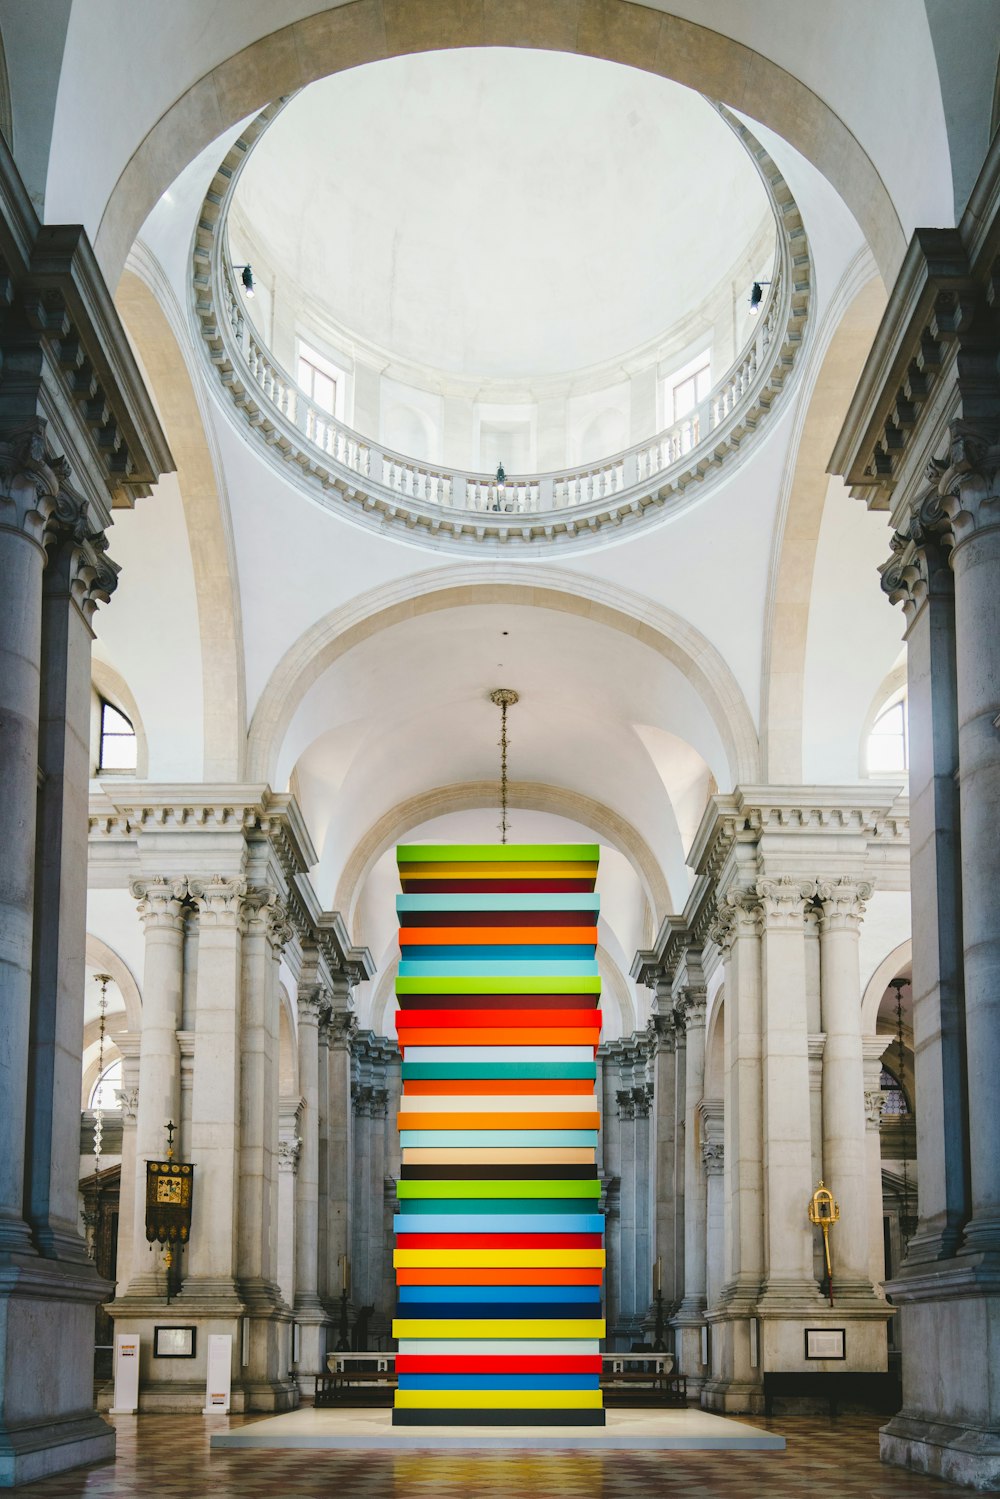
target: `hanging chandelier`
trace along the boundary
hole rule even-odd
[[[519,701],[519,695],[515,690],[506,688],[496,688],[490,694],[490,700],[501,709],[501,736],[498,742],[501,753],[500,761],[501,835],[501,844],[505,845],[507,841],[508,822],[507,817],[508,789],[507,762],[508,741],[507,734],[507,709]]]

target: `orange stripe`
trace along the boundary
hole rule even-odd
[[[397,1129],[401,1130],[434,1129],[438,1130],[499,1129],[600,1129],[600,1113],[581,1111],[576,1113],[548,1112],[488,1113],[481,1112],[401,1112],[397,1117]]]
[[[403,1085],[403,1097],[425,1095],[552,1095],[573,1094],[594,1095],[595,1081],[586,1079],[513,1079],[407,1079]]]
[[[433,927],[401,928],[399,934],[399,945],[467,945],[482,944],[491,946],[510,945],[596,945],[598,938],[597,926],[562,926],[544,927],[530,926],[521,928],[513,927]]]
[[[459,1267],[415,1268],[400,1267],[396,1271],[397,1285],[601,1285],[603,1271],[599,1268],[564,1267],[480,1268]]]
[[[530,1045],[526,1041],[525,1030],[497,1029],[456,1030],[434,1029],[421,1030],[410,1037],[400,1035],[398,1039],[401,1052],[405,1053],[406,1047],[455,1046],[523,1046],[526,1050],[525,1060],[530,1060],[530,1046],[593,1046],[596,1053],[600,1029],[539,1029],[531,1031]]]

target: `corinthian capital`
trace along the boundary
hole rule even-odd
[[[855,880],[848,876],[835,879],[821,879],[817,884],[817,895],[821,905],[821,931],[856,929],[862,920],[866,905],[874,889],[873,882]]]
[[[248,891],[247,882],[243,878],[217,876],[189,881],[189,891],[199,908],[202,925],[246,931],[246,900]]]
[[[132,879],[129,887],[131,895],[138,902],[137,911],[145,931],[155,927],[180,930],[184,919],[184,904],[188,895],[188,881],[184,878],[173,878],[155,877],[148,880]]]
[[[762,878],[757,881],[757,893],[760,898],[765,927],[772,930],[795,929],[802,927],[806,901],[816,894],[816,882],[784,875],[777,878]]]
[[[68,466],[63,459],[50,457],[46,451],[44,419],[35,417],[0,440],[0,524],[7,528],[21,531],[39,544],[43,544],[46,525],[55,508],[61,485],[68,476]]]
[[[1000,429],[988,430],[958,418],[950,424],[950,443],[947,457],[934,463],[933,468],[938,478],[938,489],[943,509],[951,522],[956,546],[978,531],[995,528],[1000,522]]]

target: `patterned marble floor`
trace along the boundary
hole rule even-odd
[[[750,1495],[757,1499],[888,1499],[935,1499],[968,1494],[967,1490],[884,1466],[878,1461],[877,1418],[846,1416],[836,1421],[814,1417],[755,1418],[755,1424],[781,1432],[788,1442],[785,1452],[584,1454],[580,1453],[441,1454],[409,1453],[395,1455],[241,1451],[209,1452],[210,1431],[230,1429],[252,1418],[150,1417],[112,1419],[118,1430],[118,1460],[5,1492],[45,1499],[258,1499],[446,1499],[717,1499]]]

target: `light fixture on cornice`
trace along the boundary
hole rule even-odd
[[[519,701],[519,695],[515,690],[507,688],[497,688],[489,693],[490,701],[501,709],[501,736],[498,743],[501,751],[500,766],[501,818],[500,828],[501,834],[501,844],[506,844],[508,827],[507,816],[508,783],[507,770],[507,709]]]
[[[244,294],[248,301],[255,298],[255,286],[251,264],[247,263],[245,264],[234,264],[232,268],[241,271],[241,279],[244,290]]]
[[[763,288],[772,284],[769,280],[760,281],[755,279],[752,286],[749,302],[749,308],[751,316],[758,316],[763,298]]]

